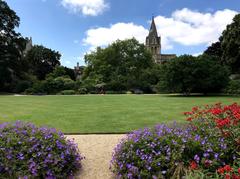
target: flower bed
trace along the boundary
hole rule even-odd
[[[58,132],[54,129],[44,128],[39,128],[29,123],[23,123],[18,121],[14,124],[5,123],[0,125],[0,178],[34,178],[32,177],[41,178],[65,178],[73,176],[78,172],[81,167],[81,161],[83,158],[80,154],[77,146],[74,142],[70,140],[66,140],[62,132]]]
[[[206,178],[220,178],[224,177],[227,178],[240,179],[240,152],[239,147],[240,135],[239,131],[240,107],[235,103],[229,106],[225,106],[218,104],[211,106],[205,106],[204,108],[194,107],[191,112],[184,112],[190,124],[183,128],[180,128],[176,126],[168,127],[165,125],[159,125],[152,129],[147,128],[142,130],[135,131],[127,135],[116,147],[113,153],[113,157],[110,166],[111,170],[120,178],[180,178],[184,176],[190,178],[202,176]]]

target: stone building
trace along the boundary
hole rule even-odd
[[[74,67],[74,69],[75,75],[77,80],[81,79],[83,73],[84,67],[85,66],[79,66],[79,62],[77,62],[77,66]]]
[[[151,52],[153,56],[154,61],[157,63],[161,64],[166,62],[177,56],[174,54],[161,54],[161,38],[162,37],[158,36],[157,29],[155,23],[154,18],[153,16],[152,21],[148,36],[146,38],[146,46]]]
[[[26,46],[24,51],[23,52],[23,56],[27,56],[25,55],[31,50],[33,46],[32,41],[32,37],[28,38],[29,37],[25,38],[26,40]]]

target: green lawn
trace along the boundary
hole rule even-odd
[[[211,103],[221,102],[225,104],[236,102],[240,103],[240,98],[238,97],[215,96],[211,97],[186,97],[162,95],[84,95],[82,96],[0,96],[0,122],[19,120],[30,121],[38,125],[42,125],[54,127],[63,131],[63,132],[76,133],[111,133],[126,132],[147,126],[152,126],[158,123],[166,123],[172,121],[178,121],[183,122],[184,118],[182,112],[191,110],[192,106],[196,105],[213,104]]]

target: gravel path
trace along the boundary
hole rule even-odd
[[[113,150],[116,145],[124,135],[69,135],[66,137],[70,139],[74,138],[75,142],[78,143],[78,146],[81,154],[87,158],[82,161],[83,166],[82,169],[78,178],[85,179],[110,179],[114,178],[112,174],[109,169],[109,163],[111,159]]]

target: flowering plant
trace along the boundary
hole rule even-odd
[[[72,141],[68,140],[64,137],[63,133],[59,132],[54,129],[44,128],[39,128],[29,123],[25,123],[18,121],[14,124],[6,123],[0,125],[0,178],[36,178],[66,178],[74,175],[78,172],[81,167],[81,163],[80,163],[83,158],[80,154],[76,144]]]
[[[224,138],[219,139],[219,144],[212,143],[211,136],[208,136],[201,137],[200,135],[194,133],[192,127],[180,128],[175,125],[172,127],[168,127],[165,125],[158,125],[153,129],[146,128],[143,130],[138,130],[131,133],[117,145],[113,153],[113,156],[110,167],[113,172],[120,178],[161,178],[165,177],[168,178],[171,176],[180,177],[185,175],[187,170],[197,170],[203,168],[207,168],[214,171],[219,162],[223,162],[219,154],[224,154],[224,151],[221,152],[221,146],[225,147]]]
[[[215,176],[219,178],[229,178],[239,179],[238,171],[240,166],[239,153],[240,130],[239,132],[240,107],[235,103],[228,106],[223,106],[219,103],[212,106],[207,105],[203,108],[199,107],[194,107],[191,112],[185,112],[188,121],[191,123],[185,127],[180,128],[175,125],[172,128],[165,125],[159,125],[152,129],[146,128],[142,130],[134,131],[126,136],[116,147],[114,151],[110,166],[110,169],[120,178],[180,178],[184,176],[188,178],[192,176],[197,178],[202,177],[214,178]],[[234,166],[231,171],[225,166]]]
[[[217,103],[213,105],[206,105],[203,107],[199,107],[197,106],[192,108],[192,111],[183,113],[187,116],[187,120],[193,123],[193,125],[194,125],[199,128],[203,128],[207,129],[214,130],[216,136],[218,135],[228,139],[237,149],[240,149],[240,129],[239,131],[240,125],[240,106],[236,103],[234,103],[230,105],[225,105],[225,106],[220,103]]]
[[[225,105],[225,106],[220,103],[217,103],[213,105],[206,105],[203,107],[199,107],[197,106],[192,108],[192,111],[183,113],[187,116],[187,120],[190,121],[190,125],[196,130],[192,131],[202,136],[207,136],[211,139],[214,144],[219,144],[219,139],[224,140],[224,146],[220,143],[223,152],[218,152],[219,156],[218,157],[222,162],[219,161],[216,166],[217,173],[221,176],[225,176],[225,178],[240,178],[239,174],[233,172],[233,170],[230,171],[230,165],[232,165],[236,168],[240,168],[240,110],[240,106],[236,103],[229,105]]]

